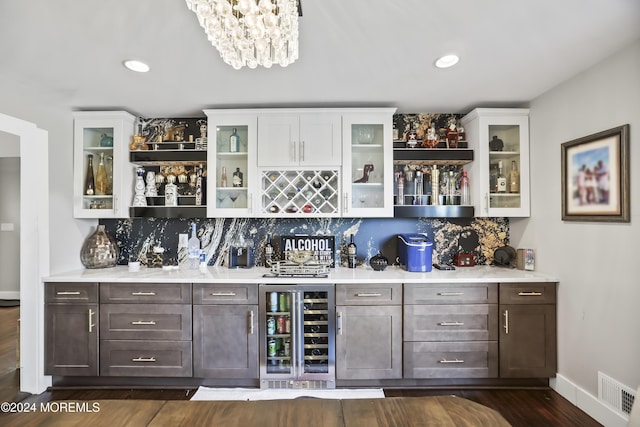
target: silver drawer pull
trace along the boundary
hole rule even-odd
[[[134,325],[156,325],[156,321],[132,321],[131,324]]]
[[[441,296],[460,296],[464,295],[464,292],[439,292],[438,295]]]
[[[544,294],[541,292],[519,292],[518,295],[521,296],[541,296]]]
[[[234,292],[214,292],[209,295],[211,296],[236,296],[236,293]]]
[[[79,291],[60,291],[56,292],[56,295],[79,295],[82,293]]]
[[[438,362],[442,364],[460,363],[464,363],[464,360],[461,360],[456,358],[457,359],[450,360],[446,359],[442,359]]]
[[[140,357],[132,359],[132,362],[156,362],[156,361],[155,357],[143,358],[145,357]]]
[[[464,322],[439,322],[439,325],[442,326],[463,326],[464,324]]]
[[[134,296],[154,296],[157,294],[154,292],[132,292],[131,295]]]
[[[357,297],[379,297],[383,295],[380,293],[358,293],[354,295]]]

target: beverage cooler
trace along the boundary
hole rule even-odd
[[[312,389],[335,388],[335,299],[333,285],[260,285],[259,301],[260,305],[259,321],[260,335],[260,380],[261,388],[307,388]]]

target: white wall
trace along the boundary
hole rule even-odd
[[[49,180],[41,184],[49,186],[50,202],[50,272],[54,273],[82,268],[79,255],[83,240],[94,230],[97,220],[74,220],[73,215],[72,181],[73,167],[73,119],[71,113],[72,94],[51,91],[46,88],[37,88],[30,85],[2,75],[0,71],[0,113],[34,123],[40,128],[48,131],[49,143]],[[29,167],[29,158],[22,159],[22,167]]]
[[[635,390],[640,384],[640,285],[638,278],[640,231],[640,40],[605,61],[558,86],[532,101],[530,105],[531,169],[531,218],[511,221],[511,239],[516,246],[537,248],[536,268],[559,278],[558,306],[558,365],[559,379],[571,385],[578,398],[581,393],[597,396],[597,372],[601,371]],[[630,124],[631,223],[566,222],[561,220],[561,143],[621,125]]]
[[[19,139],[16,135],[0,132],[0,273],[0,299],[19,299],[20,281],[20,250],[20,148]]]

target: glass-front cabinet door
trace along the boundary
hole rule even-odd
[[[477,158],[471,165],[469,176],[472,192],[475,196],[475,211],[477,216],[529,217],[530,213],[529,174],[529,140],[528,109],[486,109],[480,108],[473,111],[462,119],[470,146],[477,154]]]
[[[253,114],[243,114],[237,111],[205,110],[208,120],[208,161],[209,169],[207,195],[207,217],[247,217],[253,214],[253,199],[258,180],[255,154],[257,138],[257,116]]]
[[[343,206],[343,216],[358,217],[393,217],[392,165],[393,161],[392,118],[395,109],[374,109],[370,111],[364,110],[357,114],[343,114],[343,184],[342,188]]]
[[[89,112],[74,112],[74,218],[121,218],[128,217],[128,208],[133,192],[133,174],[128,166],[128,153],[129,143],[133,134],[135,117],[125,111],[93,111]]]

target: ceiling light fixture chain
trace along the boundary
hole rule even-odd
[[[298,59],[298,15],[299,11],[298,0],[186,0],[187,7],[197,15],[199,23],[204,29],[210,42],[216,47],[224,61],[236,69],[244,67],[255,68],[259,65],[269,68],[275,63],[285,67]]]

